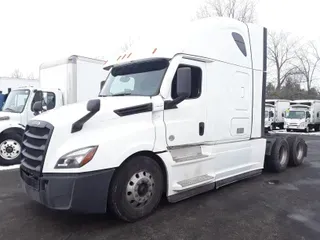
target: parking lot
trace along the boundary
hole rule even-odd
[[[310,147],[308,157],[303,165],[297,168],[290,168],[282,174],[276,174],[264,173],[258,177],[239,182],[216,191],[209,192],[175,204],[169,204],[164,200],[159,208],[152,216],[139,222],[129,224],[118,221],[106,215],[79,215],[63,212],[55,212],[29,200],[22,191],[19,180],[19,174],[17,169],[1,169],[0,174],[0,239],[66,239],[88,239],[92,240],[105,239],[204,239],[264,239],[288,239],[292,240],[299,239],[319,239],[320,231],[320,137],[309,134],[302,134]]]

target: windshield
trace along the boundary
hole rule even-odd
[[[165,59],[156,59],[140,62],[132,63],[114,67],[109,74],[105,84],[100,93],[100,96],[104,97],[111,96],[124,96],[128,95],[145,96],[156,96],[159,92],[160,88],[164,75],[169,64],[169,61]]]
[[[303,111],[290,111],[287,116],[286,118],[293,119],[300,119],[305,118],[305,112]]]
[[[2,111],[7,112],[19,113],[23,112],[26,103],[29,96],[30,92],[29,90],[14,90],[10,92],[7,98]]]

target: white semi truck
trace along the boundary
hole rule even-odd
[[[290,100],[282,99],[267,99],[265,102],[265,128],[272,130],[276,129],[278,126],[280,129],[284,129],[284,122],[286,112],[290,107]]]
[[[301,131],[309,132],[313,128],[316,132],[320,130],[320,100],[295,100],[290,102],[290,108],[288,112],[287,113],[285,121],[285,127],[287,131]]]
[[[307,152],[307,146],[302,138],[265,134],[264,122],[267,48],[267,29],[256,25],[247,24],[228,18],[207,18],[183,25],[168,35],[161,33],[164,41],[152,42],[153,47],[149,49],[147,44],[141,44],[141,49],[134,47],[119,57],[106,63],[105,69],[111,71],[99,96],[85,103],[69,105],[36,117],[28,123],[24,136],[23,159],[20,166],[20,173],[24,190],[30,198],[52,209],[91,213],[104,213],[109,211],[125,221],[136,221],[151,214],[156,208],[164,194],[170,202],[176,202],[187,198],[261,173],[264,167],[279,172],[284,171],[289,163],[296,166],[302,164]]]
[[[0,114],[0,165],[10,165],[19,164],[21,160],[21,146],[23,133],[27,122],[41,112],[59,108],[64,105],[87,100],[99,95],[101,82],[105,81],[108,74],[103,68],[104,61],[75,55],[67,58],[52,62],[48,62],[41,64],[39,72],[40,78],[40,86],[14,88],[9,94]],[[34,108],[34,103],[41,100],[41,104],[37,106],[38,110]],[[61,119],[65,119],[62,114]]]

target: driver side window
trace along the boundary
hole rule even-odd
[[[45,107],[45,110],[50,110],[54,108],[55,108],[56,102],[55,94],[52,92],[47,92],[37,91],[34,96],[31,106],[32,110],[35,102],[41,101],[42,103],[42,107]]]
[[[306,117],[309,118],[311,117],[310,112],[306,112]]]

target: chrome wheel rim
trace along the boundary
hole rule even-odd
[[[21,151],[21,147],[20,143],[15,140],[11,139],[7,139],[0,143],[0,155],[3,159],[8,160],[14,160],[20,155]]]
[[[155,185],[154,180],[152,176],[149,172],[145,171],[141,171],[136,173],[130,178],[130,179],[127,185],[126,190],[126,199],[129,204],[134,208],[137,208],[145,206],[150,200],[152,197],[154,193],[154,187]]]
[[[283,147],[285,146],[281,146],[280,151],[279,149],[280,153],[279,151],[280,159],[280,164],[283,165],[285,164],[287,157],[288,154],[285,148]]]
[[[301,143],[300,142],[297,146],[296,151],[297,154],[297,158],[298,160],[302,159],[303,155],[304,149]]]

